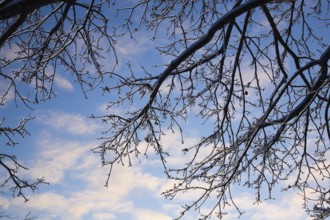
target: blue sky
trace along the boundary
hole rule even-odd
[[[19,102],[15,103],[13,94],[9,94],[5,106],[0,109],[1,117],[5,117],[8,124],[15,123],[22,117],[29,115],[36,117],[27,126],[31,135],[23,139],[18,137],[19,144],[15,148],[6,150],[17,155],[20,162],[31,169],[27,171],[21,171],[20,175],[37,178],[44,176],[49,185],[41,185],[37,191],[28,195],[29,202],[25,203],[22,198],[12,199],[11,194],[0,194],[0,206],[10,214],[20,218],[30,212],[39,219],[70,219],[74,220],[85,219],[94,219],[99,220],[108,219],[143,220],[147,219],[160,220],[168,220],[177,216],[181,210],[180,206],[195,197],[193,193],[180,195],[174,200],[166,199],[160,194],[174,183],[165,178],[160,162],[155,155],[150,154],[148,159],[143,157],[135,161],[132,167],[118,165],[113,172],[108,189],[104,187],[109,167],[101,167],[100,156],[92,153],[91,149],[100,144],[99,138],[106,127],[98,121],[89,118],[90,114],[97,115],[112,112],[122,112],[121,107],[106,110],[107,100],[115,98],[115,94],[110,94],[103,95],[101,88],[87,93],[87,100],[83,95],[80,88],[66,72],[59,70],[55,79],[55,89],[57,97],[37,105],[32,105],[33,111]],[[305,213],[302,207],[302,197],[294,191],[281,192],[281,188],[287,185],[279,185],[273,193],[274,200],[267,200],[267,189],[263,197],[262,203],[254,204],[255,195],[246,189],[238,186],[232,188],[236,203],[241,210],[246,212],[240,219],[260,220],[264,219],[273,220],[287,219],[296,220],[305,220],[310,219]],[[117,51],[122,59],[119,64],[118,71],[127,71],[125,63],[129,61],[134,66],[147,65],[151,63],[166,63],[169,58],[158,56],[154,49],[154,42],[150,41],[151,35],[143,32],[137,38],[138,42],[123,38],[118,42]],[[185,133],[185,145],[189,146],[196,143],[201,134],[198,123],[191,119],[187,123]],[[168,151],[177,151],[182,148],[181,138],[179,132],[173,133],[169,131],[164,137],[163,142]],[[225,209],[228,214],[223,218],[226,220],[237,219],[238,214],[232,206]],[[175,156],[168,160],[169,166],[175,166],[183,162],[181,156]],[[196,213],[187,213],[182,219],[196,219]],[[14,51],[1,51],[2,55],[10,56]],[[158,68],[149,68],[157,72]],[[24,89],[29,91],[33,87]]]

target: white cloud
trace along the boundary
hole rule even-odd
[[[55,74],[55,78],[54,81],[55,85],[56,85],[60,88],[67,91],[73,91],[74,89],[74,88],[70,81],[65,78],[59,74]]]
[[[81,135],[90,134],[94,134],[99,128],[100,130],[100,125],[96,124],[95,120],[89,119],[78,114],[67,113],[63,112],[55,112],[47,111],[49,112],[45,112],[38,115],[37,120],[42,124],[54,129],[59,130],[70,133],[71,134]]]
[[[44,176],[47,182],[52,183],[58,183],[63,180],[66,171],[71,169],[76,166],[78,161],[82,156],[86,154],[93,145],[91,144],[82,144],[78,142],[70,141],[65,141],[59,140],[45,133],[41,134],[42,139],[38,143],[40,151],[35,157],[36,159],[30,162],[31,164],[29,174],[37,178]]]

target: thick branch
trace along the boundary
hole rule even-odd
[[[15,23],[10,26],[7,30],[0,38],[0,49],[3,45],[12,34],[16,31],[18,27],[24,23],[26,18],[27,18],[27,14],[23,11],[20,16],[15,22]]]
[[[47,5],[60,2],[72,2],[72,0],[21,0],[17,1],[7,1],[9,2],[1,5],[0,6],[0,21],[6,20],[21,14],[24,12],[24,13],[28,14],[33,11]]]
[[[293,118],[301,114],[315,97],[320,89],[323,85],[325,80],[327,77],[328,68],[327,63],[330,58],[330,45],[321,56],[319,60],[320,61],[316,61],[321,67],[321,71],[320,75],[312,86],[312,87],[307,95],[293,110],[289,112],[289,114],[285,116],[280,119],[273,121],[269,124],[276,123],[281,123],[289,121]]]

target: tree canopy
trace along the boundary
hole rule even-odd
[[[192,209],[200,210],[211,201],[212,206],[207,213],[200,211],[201,219],[216,216],[220,218],[224,215],[226,206],[233,205],[241,212],[232,195],[233,188],[237,185],[255,192],[255,203],[266,197],[273,197],[272,191],[280,183],[286,183],[284,190],[298,189],[302,195],[305,209],[317,219],[323,219],[330,215],[330,165],[329,160],[330,118],[330,74],[329,69],[330,49],[328,36],[330,21],[328,0],[311,1],[297,0],[238,0],[234,1],[194,0],[163,1],[159,0],[144,0],[123,2],[112,0],[103,1],[47,0],[3,0],[0,4],[0,51],[1,105],[5,105],[7,97],[12,94],[17,102],[23,102],[27,107],[54,97],[53,85],[56,72],[61,68],[72,74],[84,92],[101,86],[105,95],[110,94],[108,108],[124,107],[128,110],[119,114],[95,115],[90,117],[103,120],[105,130],[97,147],[92,150],[100,154],[102,165],[110,167],[107,182],[111,184],[111,172],[117,164],[134,165],[134,158],[145,159],[144,155],[157,154],[162,164],[166,177],[174,181],[173,187],[164,192],[164,197],[173,198],[178,194],[192,191],[200,193],[188,204],[184,204],[179,218]],[[138,67],[128,64],[130,72],[119,72],[117,68],[122,59],[116,52],[118,39],[127,35],[131,41],[139,41],[137,33],[150,33],[150,43],[164,59],[149,66]],[[179,132],[184,143],[188,123],[192,119],[200,124],[200,136],[197,143],[174,152],[168,152],[162,141],[167,131]],[[27,187],[33,189],[44,179],[31,183],[19,178],[15,173],[21,166],[15,157],[0,153],[0,165],[9,173],[3,184],[11,183],[14,194],[23,195],[21,190]],[[25,125],[32,117],[23,118],[18,126],[5,126],[5,115],[0,123],[0,135],[7,139],[0,144],[15,145],[12,134],[27,135]],[[182,155],[182,167],[171,167],[167,162],[171,157]],[[21,84],[33,85],[33,90],[26,93]],[[8,166],[7,160],[14,161],[15,167]],[[7,56],[8,51],[14,51],[13,56]]]

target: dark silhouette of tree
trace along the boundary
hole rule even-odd
[[[194,200],[184,205],[180,217],[190,210],[201,210],[205,203],[214,202],[208,213],[199,212],[204,219],[215,215],[222,218],[225,206],[233,205],[241,213],[232,195],[233,186],[241,186],[256,192],[256,203],[264,197],[263,188],[268,191],[267,196],[272,197],[273,188],[281,183],[288,184],[283,190],[299,189],[304,200],[304,208],[318,219],[326,218],[329,211],[330,189],[329,144],[330,134],[329,115],[330,111],[329,70],[330,47],[327,33],[329,29],[329,1],[279,0],[238,0],[234,1],[194,0],[161,1],[157,0],[127,2],[121,7],[119,1],[92,1],[87,5],[78,1],[3,1],[0,6],[1,32],[0,48],[8,48],[18,45],[15,58],[2,58],[0,62],[0,76],[9,82],[7,92],[12,88],[16,96],[24,103],[48,99],[53,95],[52,85],[57,68],[61,66],[73,74],[84,91],[97,86],[107,74],[112,82],[104,87],[104,93],[119,94],[109,102],[108,108],[134,106],[125,113],[91,117],[102,119],[108,127],[102,138],[102,144],[93,150],[101,155],[102,164],[110,168],[108,183],[113,167],[118,163],[132,164],[132,158],[155,151],[163,165],[166,176],[176,183],[163,194],[171,199],[180,193],[200,192]],[[159,66],[154,71],[130,67],[130,73],[117,73],[115,68],[103,70],[101,59],[113,59],[114,67],[118,59],[114,51],[116,39],[128,34],[134,41],[137,32],[147,30],[153,33],[152,40],[160,54],[171,62],[151,64]],[[195,146],[182,146],[182,155],[175,152],[166,152],[162,140],[168,130],[180,133],[184,142],[186,124],[191,118],[200,124],[203,135]],[[16,85],[18,79],[28,84],[34,82],[35,90],[34,96],[22,96]],[[186,155],[183,167],[171,167],[165,161],[170,158]],[[111,16],[119,15],[120,24],[111,23]],[[88,65],[94,65],[96,74],[88,71]],[[7,8],[12,7],[11,12],[2,13]],[[32,2],[28,5],[18,6],[23,2]],[[81,51],[79,46],[81,42],[85,45]],[[45,71],[52,66],[52,72]]]

